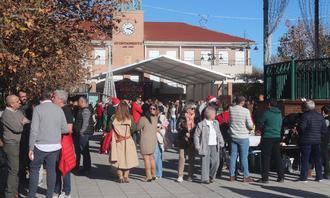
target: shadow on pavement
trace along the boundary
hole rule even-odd
[[[261,192],[254,190],[240,189],[236,188],[228,187],[221,186],[221,188],[227,189],[242,196],[252,198],[285,198],[291,198],[291,196],[287,196],[277,195],[272,193],[266,192]]]
[[[312,192],[306,191],[290,188],[275,186],[271,186],[259,184],[251,184],[257,186],[258,186],[264,189],[273,191],[287,194],[292,196],[305,197],[312,197],[323,198],[327,198],[330,196],[325,196],[327,195]]]

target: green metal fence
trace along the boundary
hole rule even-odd
[[[265,94],[267,98],[278,99],[290,99],[294,100],[299,98],[320,99],[330,99],[330,58],[324,58],[322,59],[294,60],[286,62],[277,63],[275,64],[265,65],[264,72]]]

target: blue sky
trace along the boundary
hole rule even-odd
[[[243,37],[256,41],[258,45],[259,50],[257,51],[252,50],[251,54],[252,64],[259,68],[263,68],[263,51],[262,47],[263,33],[263,23],[262,19],[263,15],[263,0],[185,0],[142,0],[142,5],[145,12],[145,21],[158,21],[183,22],[199,26],[201,17],[197,15],[207,16],[207,23],[204,22],[206,28]],[[298,19],[300,15],[298,0],[290,0],[284,16],[278,30],[272,35],[273,51],[276,51],[276,45],[280,36],[288,30],[284,23],[288,19]],[[238,17],[246,17],[251,19],[228,19],[213,17],[215,16]],[[291,25],[295,23],[295,20],[290,20]]]

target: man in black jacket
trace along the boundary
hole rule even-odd
[[[91,166],[91,158],[89,148],[89,140],[92,135],[93,135],[94,131],[94,122],[92,116],[93,115],[90,109],[89,108],[87,100],[85,97],[80,97],[78,103],[80,108],[77,114],[77,116],[74,125],[75,146],[76,148],[76,169],[79,169],[80,161],[80,156],[83,155],[83,167],[82,171],[86,173],[90,172]]]
[[[311,100],[307,100],[302,106],[302,111],[304,112],[301,119],[299,127],[300,131],[299,132],[299,143],[301,154],[301,160],[302,166],[301,171],[300,180],[307,183],[308,170],[308,166],[310,158],[312,157],[312,162],[315,166],[316,172],[316,181],[321,181],[323,177],[322,176],[321,153],[320,146],[321,140],[321,136],[327,133],[326,123],[322,115],[315,111],[315,103]]]

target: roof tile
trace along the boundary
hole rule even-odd
[[[223,33],[210,30],[196,26],[190,25],[185,23],[175,22],[144,22],[144,35],[145,41],[165,41],[202,42],[254,42],[254,41],[238,37]]]

